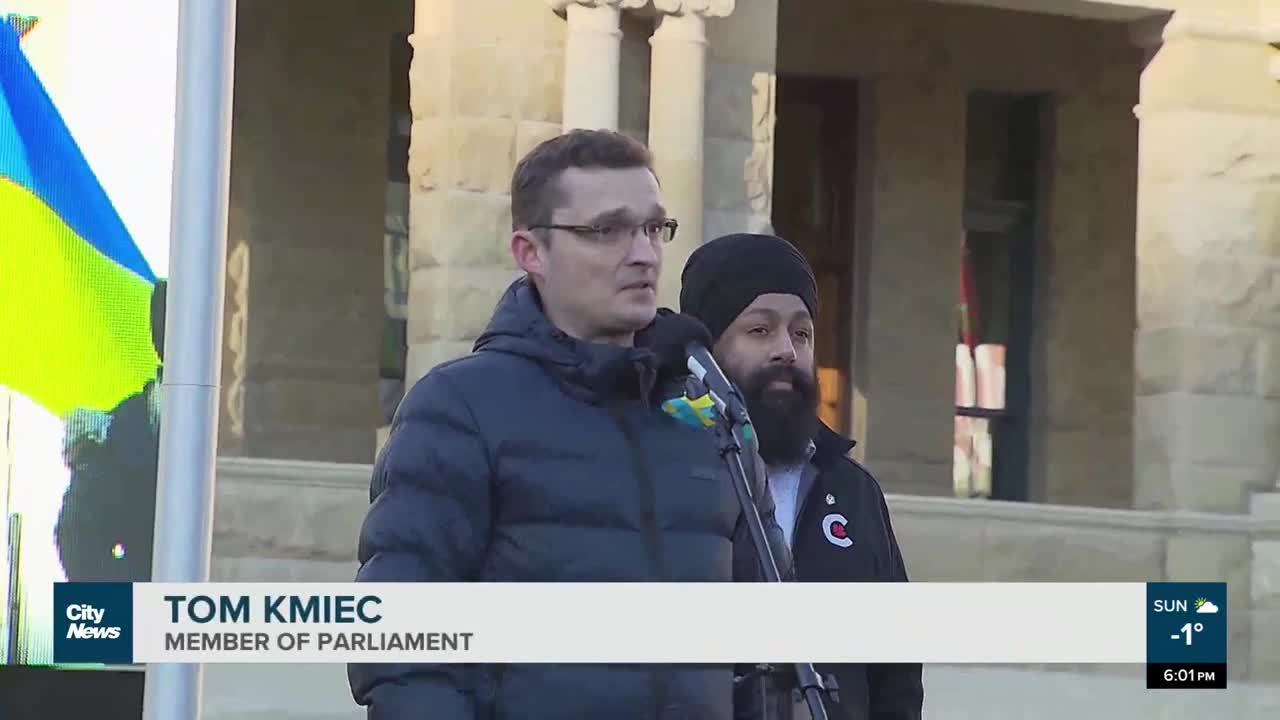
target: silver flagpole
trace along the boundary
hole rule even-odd
[[[209,580],[223,319],[236,0],[179,0],[177,91],[169,283],[167,293],[153,572],[154,582],[201,582]],[[201,713],[202,667],[197,664],[151,664],[145,670],[144,720],[199,720]]]

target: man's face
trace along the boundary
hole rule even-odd
[[[713,354],[729,377],[743,392],[759,442],[761,456],[769,465],[792,465],[804,461],[806,449],[816,430],[818,394],[814,362],[813,321],[806,307],[798,296],[786,294],[766,294],[758,297],[737,317],[716,343]]]
[[[662,239],[645,233],[644,224],[667,219],[656,177],[646,168],[612,169],[569,168],[559,176],[558,186],[562,202],[552,215],[550,225],[594,226],[611,230],[600,233],[566,230],[518,231],[513,235],[512,251],[520,267],[534,276],[548,316],[563,332],[588,341],[630,343],[632,334],[648,325],[655,317],[657,306],[657,283],[662,261]]]

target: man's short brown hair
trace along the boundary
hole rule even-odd
[[[570,168],[597,168],[616,169],[645,168],[653,172],[653,155],[644,145],[630,137],[616,131],[577,129],[542,142],[521,159],[514,170],[511,185],[511,210],[513,230],[551,223],[551,213],[564,201],[557,183],[561,173]]]

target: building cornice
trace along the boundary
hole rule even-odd
[[[581,5],[587,7],[615,7],[620,10],[639,9],[645,7],[650,0],[545,0],[552,10],[563,15],[571,5]]]
[[[371,477],[372,466],[364,464],[349,464],[292,460],[280,460],[234,457],[218,457],[216,468],[217,482],[236,482],[275,485],[289,485],[303,487],[324,487],[368,489]]]
[[[1260,23],[1249,23],[1220,18],[1211,18],[1190,16],[1178,11],[1171,16],[1160,15],[1130,23],[1129,33],[1131,41],[1137,46],[1145,49],[1152,53],[1162,44],[1181,38],[1197,38],[1219,41],[1267,44],[1275,51],[1268,65],[1268,73],[1273,79],[1280,80],[1280,21],[1266,16]]]
[[[661,13],[672,15],[697,15],[707,18],[722,18],[731,15],[735,8],[736,0],[653,0],[654,7]]]
[[[1218,18],[1196,17],[1180,12],[1170,15],[1158,15],[1130,23],[1129,32],[1131,42],[1140,47],[1149,48],[1180,38],[1191,37],[1215,40],[1280,45],[1280,22],[1268,22],[1250,23]]]

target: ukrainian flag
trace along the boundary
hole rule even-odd
[[[0,22],[0,383],[28,397],[61,418],[77,407],[108,411],[154,376],[159,361],[151,339],[149,317],[150,295],[156,279],[78,147],[58,111],[19,46],[19,35],[9,23]]]

